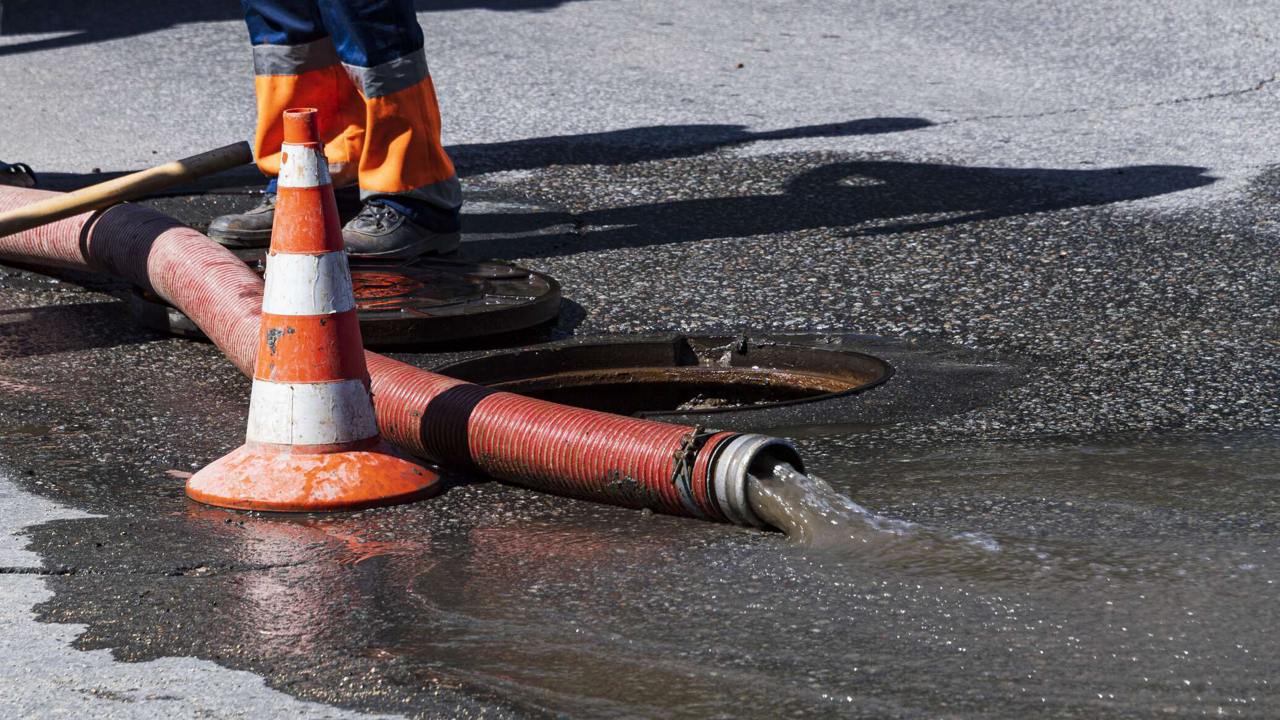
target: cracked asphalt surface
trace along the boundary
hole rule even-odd
[[[917,394],[910,372],[863,397],[901,421],[871,432],[813,430],[797,438],[812,467],[870,506],[934,527],[980,531],[1096,561],[1102,577],[1045,586],[1026,580],[954,579],[861,557],[829,565],[778,551],[776,537],[592,505],[466,478],[431,503],[346,516],[279,521],[205,511],[183,500],[180,477],[239,443],[249,387],[211,347],[138,329],[117,300],[125,288],[103,281],[58,282],[7,269],[0,276],[0,588],[4,595],[0,714],[147,717],[169,715],[338,717],[370,712],[426,716],[775,716],[928,717],[1267,715],[1277,645],[1270,638],[1278,471],[1280,166],[1275,165],[1277,32],[1270,2],[917,4],[450,0],[419,4],[451,149],[469,192],[466,255],[509,259],[558,277],[570,302],[556,336],[666,331],[856,333],[916,344],[920,364],[1017,368],[974,402]],[[170,5],[138,0],[89,9],[65,0],[5,2],[0,24],[0,91],[11,100],[0,124],[0,160],[30,162],[52,187],[70,187],[250,134],[250,61],[236,2]],[[211,211],[199,198],[156,202],[197,227]],[[1122,627],[1147,630],[1154,639],[1119,642]]]

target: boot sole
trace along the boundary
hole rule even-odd
[[[265,248],[269,246],[271,238],[271,230],[263,231],[246,231],[234,234],[229,234],[213,231],[207,232],[209,237],[225,247],[234,248]]]
[[[429,255],[449,255],[457,252],[460,246],[461,234],[457,233],[435,235],[403,248],[376,253],[356,253],[348,251],[348,256],[354,259],[392,261],[412,259]]]

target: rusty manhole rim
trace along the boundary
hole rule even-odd
[[[820,403],[850,397],[878,387],[894,377],[894,367],[883,358],[807,336],[789,334],[725,335],[670,333],[629,336],[617,335],[579,338],[572,340],[487,353],[452,361],[433,368],[442,374],[483,385],[495,390],[532,395],[556,389],[538,385],[558,376],[588,376],[592,373],[569,366],[551,373],[534,373],[494,377],[476,373],[487,365],[508,357],[519,364],[519,359],[554,354],[569,355],[611,348],[680,346],[728,352],[744,357],[752,351],[790,350],[796,354],[826,359],[839,358],[858,366],[868,377],[841,389],[784,399],[688,409],[682,407],[634,411],[634,417],[697,417],[761,411]],[[641,377],[634,385],[641,386],[661,381],[660,375],[682,369],[693,370],[688,376],[702,375],[701,381],[715,383],[716,374],[729,374],[735,367],[720,364],[710,365],[699,363],[666,366],[638,363],[616,365],[594,370],[607,381],[593,385],[627,384],[618,378],[631,374]],[[820,370],[755,366],[737,366],[746,372],[737,376],[753,374],[764,377],[778,377],[789,374],[817,378],[825,376]],[[592,382],[567,386],[571,389],[591,388]],[[673,379],[673,383],[697,384],[688,380]],[[733,383],[717,383],[725,387],[740,386]],[[839,380],[830,374],[824,374],[828,379]]]
[[[562,308],[562,289],[557,278],[501,260],[477,260],[449,257],[428,256],[405,262],[349,261],[362,335],[366,347],[390,351],[411,351],[429,348],[441,348],[450,343],[466,343],[539,332],[554,323]],[[127,300],[134,319],[145,327],[170,334],[204,340],[204,332],[182,312],[145,289],[133,287]],[[419,298],[414,294],[434,287],[418,274],[434,273],[450,277],[467,291],[456,296],[440,298]],[[264,269],[260,256],[266,249],[241,250],[237,255],[259,274]],[[367,283],[371,278],[396,285],[391,292]]]

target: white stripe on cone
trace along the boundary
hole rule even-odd
[[[327,162],[321,148],[286,143],[282,145],[282,162],[278,177],[278,187],[311,188],[331,183]]]
[[[251,441],[278,444],[313,445],[354,442],[375,436],[378,432],[371,398],[362,380],[349,380],[320,383],[276,383],[255,379],[253,382],[246,438]]]
[[[279,315],[325,315],[348,311],[355,307],[352,281],[346,257],[343,252],[331,252],[320,255],[277,254],[268,256],[262,312]]]

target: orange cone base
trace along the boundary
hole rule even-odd
[[[202,469],[187,480],[186,493],[192,499],[205,504],[234,509],[281,512],[313,512],[350,510],[408,502],[430,496],[440,489],[440,474],[404,458],[383,442],[369,448],[341,452],[313,453],[297,452],[246,444]]]

